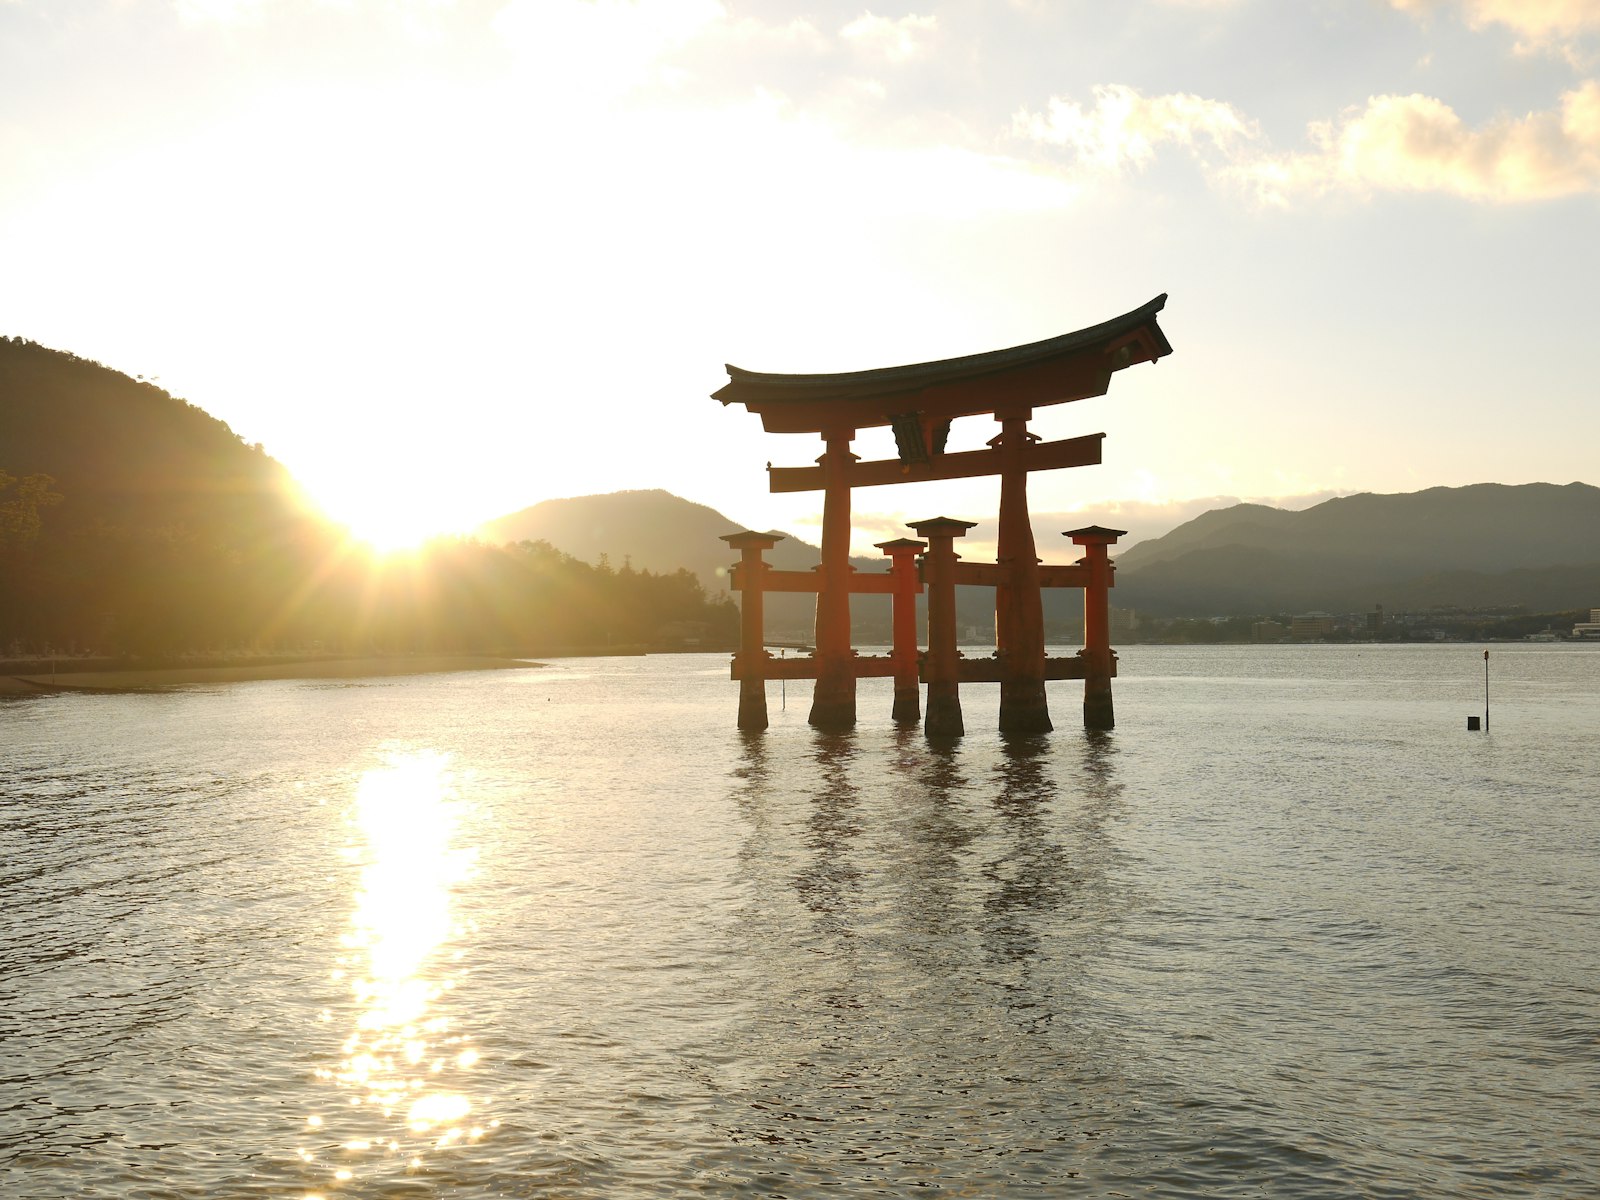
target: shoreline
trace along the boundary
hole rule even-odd
[[[210,684],[283,680],[352,679],[487,670],[528,669],[545,665],[539,660],[477,655],[419,655],[255,660],[221,665],[162,667],[135,667],[105,670],[10,673],[0,675],[0,695],[39,695],[70,692],[123,692],[160,691],[178,687]]]

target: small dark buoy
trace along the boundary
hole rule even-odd
[[[1476,731],[1480,730],[1480,723],[1481,719],[1477,716],[1469,716],[1467,719],[1467,729],[1470,731]]]

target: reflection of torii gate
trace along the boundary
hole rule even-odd
[[[854,725],[856,678],[895,676],[895,719],[916,720],[915,595],[928,588],[928,648],[920,673],[928,688],[927,732],[934,735],[961,733],[958,682],[999,681],[1002,731],[1049,731],[1046,679],[1085,678],[1085,724],[1108,729],[1112,722],[1110,680],[1116,668],[1109,643],[1106,590],[1112,582],[1107,549],[1122,532],[1091,526],[1069,534],[1087,553],[1076,567],[1040,566],[1025,498],[1028,471],[1099,464],[1104,433],[1045,443],[1026,430],[1033,408],[1105,394],[1113,372],[1172,352],[1157,320],[1165,295],[1111,321],[1034,344],[924,364],[828,375],[761,374],[728,366],[729,382],[713,397],[758,413],[768,433],[820,433],[826,450],[815,468],[768,468],[771,492],[823,490],[822,562],[816,572],[777,572],[760,561],[778,535],[746,533],[725,538],[743,554],[733,584],[743,595],[742,639],[732,670],[741,681],[740,728],[766,727],[765,679],[815,678],[810,724],[830,730]],[[996,475],[1002,479],[996,564],[960,563],[952,545],[973,523],[938,518],[913,525],[926,544],[905,539],[879,544],[893,563],[887,575],[856,574],[848,562],[852,487]],[[766,591],[816,591],[815,655],[812,659],[773,660],[763,648],[761,595]],[[954,587],[961,583],[996,587],[996,654],[991,660],[963,660],[955,650]],[[1045,659],[1041,586],[1071,586],[1085,589],[1085,650],[1073,659]],[[850,646],[850,595],[870,592],[894,595],[894,650],[889,658],[856,657]],[[989,450],[946,454],[944,448],[953,418],[988,414],[1002,425]],[[890,425],[896,440],[898,459],[861,463],[849,448],[857,429]],[[912,557],[923,551],[920,581]]]

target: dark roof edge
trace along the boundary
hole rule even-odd
[[[753,372],[728,364],[729,383],[712,395],[723,402],[810,400],[832,395],[845,398],[904,391],[929,384],[971,378],[1087,350],[1148,324],[1157,344],[1156,358],[1171,353],[1171,346],[1155,320],[1168,298],[1165,292],[1140,307],[1096,325],[1029,344],[942,360],[850,372],[821,374],[790,374]]]

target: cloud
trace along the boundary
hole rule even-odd
[[[1574,40],[1600,32],[1600,4],[1593,0],[1389,0],[1395,8],[1412,14],[1427,14],[1440,9],[1456,10],[1461,14],[1470,28],[1480,30],[1492,25],[1504,26],[1523,39],[1515,46],[1519,53],[1558,52],[1575,62],[1578,57]]]
[[[1238,155],[1244,145],[1259,138],[1259,128],[1230,105],[1189,94],[1170,94],[1148,97],[1125,85],[1095,87],[1095,104],[1089,109],[1073,101],[1052,96],[1043,113],[1021,111],[1012,118],[1013,135],[1070,151],[1078,165],[1112,172],[1146,167],[1155,157],[1158,145],[1177,144],[1203,157],[1213,152],[1230,159]]]
[[[1556,108],[1519,117],[1500,117],[1473,129],[1444,101],[1420,94],[1377,96],[1331,120],[1308,126],[1309,150],[1275,153],[1265,142],[1257,123],[1227,103],[1188,94],[1146,95],[1122,85],[1096,87],[1093,106],[1053,96],[1042,113],[1021,111],[1011,121],[1014,136],[1069,152],[1075,172],[1125,173],[1146,168],[1165,146],[1180,146],[1198,161],[1203,172],[1215,183],[1240,187],[1262,203],[1282,205],[1303,197],[1338,193],[1364,195],[1386,191],[1436,192],[1502,204],[1600,192],[1600,81],[1589,80],[1562,95]]]
[[[859,51],[887,60],[891,64],[904,63],[924,53],[937,30],[937,17],[912,14],[896,20],[878,16],[868,11],[840,29],[840,36]]]
[[[1311,151],[1236,163],[1227,173],[1247,183],[1264,201],[1282,203],[1295,195],[1333,192],[1432,191],[1496,202],[1541,200],[1583,193],[1600,193],[1600,81],[1590,80],[1561,96],[1559,108],[1514,119],[1502,117],[1476,129],[1467,127],[1451,107],[1438,99],[1421,95],[1372,97],[1363,108],[1349,110],[1335,121],[1310,126]]]

